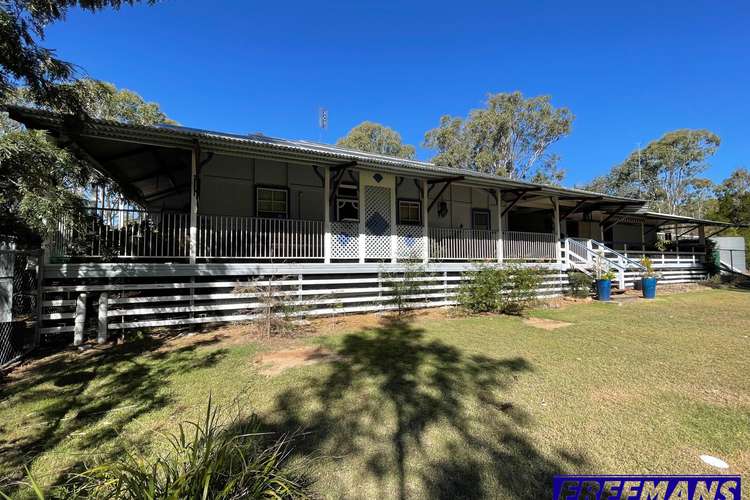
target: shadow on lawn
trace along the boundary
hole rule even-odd
[[[304,429],[310,432],[295,448],[304,455],[333,457],[347,455],[364,461],[360,477],[352,477],[350,489],[373,479],[381,490],[376,493],[362,491],[359,496],[380,498],[424,496],[430,498],[473,498],[498,496],[500,488],[511,498],[540,498],[549,496],[553,476],[586,463],[580,454],[560,450],[553,458],[543,455],[525,435],[524,428],[533,425],[532,417],[525,410],[506,398],[509,387],[534,368],[523,358],[495,359],[481,355],[467,355],[458,349],[437,340],[425,339],[422,331],[403,321],[388,319],[380,327],[346,336],[338,352],[340,360],[333,363],[332,372],[322,380],[311,378],[301,388],[288,390],[278,400],[271,425],[288,429]]]
[[[21,478],[24,474],[23,466],[28,465],[37,457],[72,437],[78,438],[74,441],[75,449],[65,454],[80,454],[80,459],[73,469],[85,461],[89,463],[115,456],[126,443],[113,439],[127,423],[148,412],[165,407],[172,401],[168,389],[168,377],[176,373],[212,366],[226,354],[222,348],[205,353],[195,351],[199,347],[216,342],[215,338],[197,342],[180,348],[159,350],[168,337],[151,337],[116,346],[79,353],[72,350],[38,361],[36,365],[28,370],[19,381],[1,386],[6,405],[38,403],[38,410],[24,417],[21,426],[30,426],[28,430],[15,437],[7,437],[15,431],[6,427],[7,423],[0,423],[0,467],[3,472],[0,483]],[[100,447],[109,440],[114,446],[103,453]],[[56,482],[58,478],[35,478]],[[134,443],[139,447],[145,443]]]

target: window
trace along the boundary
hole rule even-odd
[[[412,200],[398,200],[398,220],[400,224],[409,224],[416,225],[421,223],[421,205],[420,201]]]
[[[472,212],[472,228],[479,230],[490,230],[490,210],[474,209]]]
[[[359,221],[359,211],[358,190],[356,185],[352,184],[340,184],[336,193],[336,219],[339,221]]]
[[[256,187],[256,216],[270,218],[288,218],[288,189],[282,188]]]

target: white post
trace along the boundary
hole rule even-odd
[[[330,167],[326,166],[324,173],[324,231],[324,263],[329,264],[331,261],[331,238],[330,205]]]
[[[394,182],[393,189],[390,190],[390,204],[391,208],[390,227],[390,238],[391,260],[392,264],[397,262],[398,245],[397,218],[396,210],[397,208],[396,198],[398,182]],[[397,181],[397,176],[394,180]]]
[[[496,189],[495,191],[497,199],[497,219],[498,233],[496,245],[497,262],[502,263],[504,259],[504,247],[503,224],[503,219],[502,215],[503,207],[502,192],[500,189]]]
[[[562,254],[561,241],[560,222],[559,197],[552,197],[553,210],[554,218],[554,231],[556,246],[556,259],[558,264],[562,266]]]
[[[197,247],[197,225],[198,203],[196,190],[197,186],[198,155],[197,149],[193,148],[192,152],[191,169],[190,205],[190,227],[189,250],[189,261],[192,265],[196,263]]]
[[[76,303],[74,325],[74,346],[80,346],[83,342],[84,338],[84,334],[86,310],[86,293],[81,293],[77,298]]]
[[[640,224],[641,234],[641,249],[643,253],[644,251],[645,253],[645,232],[644,222],[642,220]]]
[[[430,243],[429,232],[429,215],[428,211],[429,203],[429,193],[427,179],[422,179],[421,188],[422,186],[422,204],[421,208],[422,212],[423,228],[423,234],[422,238],[423,246],[423,261],[425,264],[429,262],[429,247]]]
[[[107,323],[108,305],[108,296],[107,292],[102,292],[99,297],[98,312],[98,326],[97,343],[102,344],[108,340],[108,327]]]
[[[359,201],[359,213],[358,244],[359,263],[365,263],[366,257],[366,252],[365,217],[366,209],[365,205],[366,201],[365,193],[364,172],[360,170],[359,175],[359,189],[358,193]]]

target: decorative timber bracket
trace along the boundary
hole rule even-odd
[[[429,205],[427,212],[431,210],[435,204],[448,187],[448,186],[454,182],[463,180],[466,177],[462,176],[452,176],[454,177],[449,177],[433,179],[428,180],[427,182],[431,187],[440,183],[444,183],[444,184],[436,196],[433,200]]]

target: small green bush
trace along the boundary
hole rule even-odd
[[[404,265],[404,269],[402,273],[388,273],[383,276],[383,285],[386,287],[389,294],[388,304],[394,306],[399,317],[412,308],[413,296],[421,294],[423,290],[424,279],[429,276],[421,264],[411,261],[407,261]]]
[[[275,439],[262,432],[256,416],[246,420],[235,418],[227,424],[219,423],[219,413],[210,400],[203,423],[187,422],[179,425],[178,432],[167,436],[170,453],[149,458],[134,450],[126,450],[122,457],[113,462],[91,466],[79,473],[73,474],[65,484],[48,492],[43,491],[31,476],[26,486],[32,489],[37,499],[54,498],[102,498],[122,500],[149,499],[289,499],[309,497],[309,482],[304,475],[290,465],[291,438],[285,435]]]
[[[536,299],[536,292],[542,282],[543,272],[534,268],[515,265],[508,265],[501,268],[483,264],[465,274],[468,279],[464,280],[459,290],[457,299],[461,307],[472,313],[491,312],[498,312],[508,314],[519,314]]]
[[[584,273],[576,271],[569,274],[568,277],[570,294],[574,297],[581,298],[590,297],[593,279]]]

